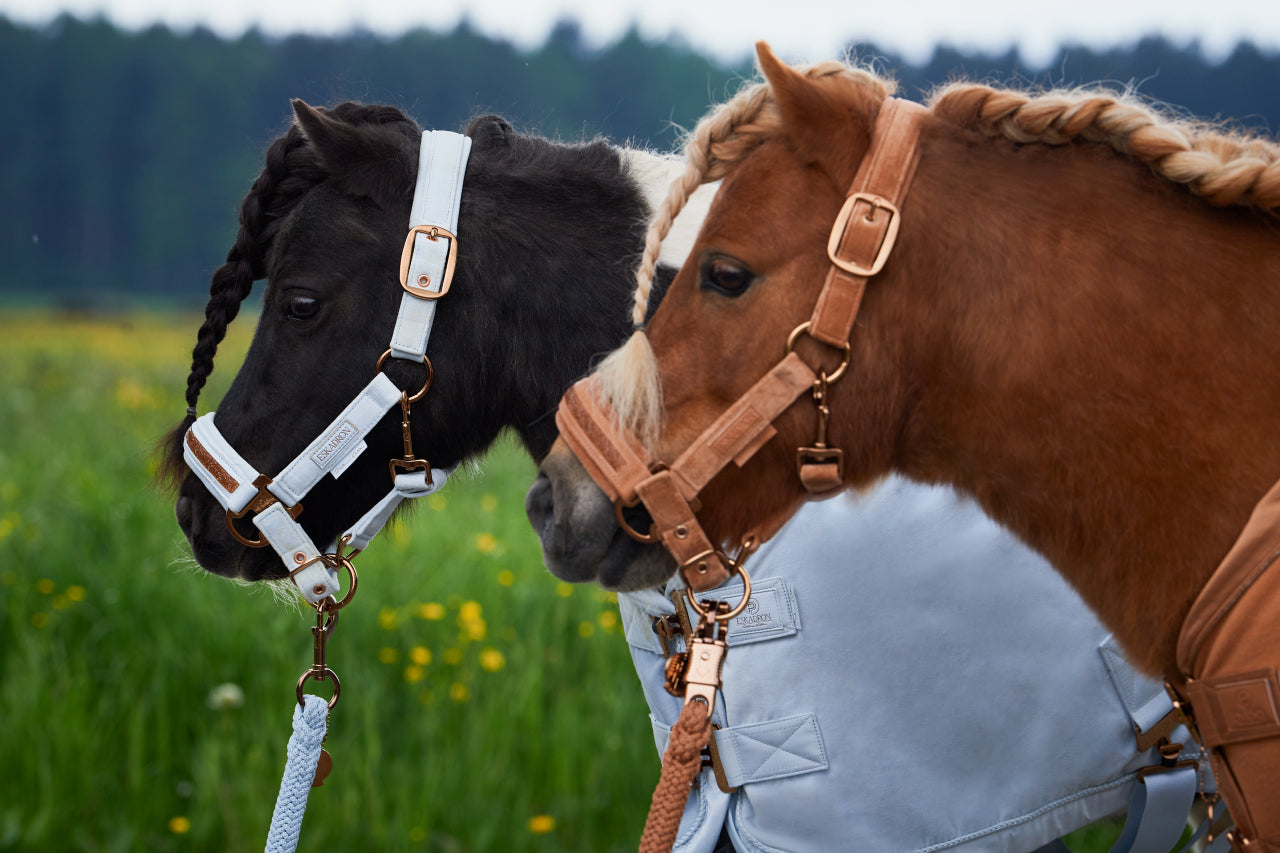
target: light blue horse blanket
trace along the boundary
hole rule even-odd
[[[869,493],[808,504],[746,564],[754,586],[749,606],[730,624],[722,688],[713,715],[719,759],[735,793],[722,793],[708,767],[689,796],[675,850],[685,853],[712,851],[724,826],[738,851],[1029,851],[1126,807],[1139,769],[1159,763],[1156,752],[1138,753],[1131,714],[1163,687],[1130,668],[1106,630],[1064,580],[1042,559],[952,490],[890,478]],[[657,749],[661,754],[682,702],[663,690],[665,660],[653,620],[675,612],[669,595],[674,587],[619,595],[625,633],[649,704]],[[732,602],[741,600],[741,582],[735,579],[711,595]]]

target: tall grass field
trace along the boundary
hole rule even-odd
[[[97,319],[13,308],[0,315],[0,763],[0,851],[233,851],[262,849],[284,763],[298,676],[311,664],[313,612],[278,600],[268,590],[215,578],[194,565],[173,517],[171,499],[153,485],[153,444],[184,412],[183,392],[197,316],[146,312]],[[343,681],[326,744],[335,765],[327,783],[312,792],[299,849],[311,851],[634,851],[659,768],[645,706],[621,631],[614,598],[594,587],[561,584],[546,572],[522,506],[534,466],[508,441],[388,530],[357,561],[361,585],[328,643],[328,662]],[[246,349],[253,318],[242,318],[223,347],[202,411],[219,399]],[[1076,850],[1105,850],[1113,828],[1072,839]]]

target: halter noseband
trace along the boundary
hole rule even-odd
[[[400,273],[403,294],[389,349],[378,361],[373,379],[306,449],[273,478],[261,474],[245,461],[217,430],[212,412],[196,420],[184,438],[184,461],[226,511],[227,526],[234,537],[249,547],[273,546],[304,597],[314,606],[340,591],[338,571],[380,531],[403,500],[428,495],[442,487],[451,471],[433,467],[413,454],[409,430],[410,405],[425,393],[431,382],[431,364],[425,355],[438,300],[449,290],[457,252],[456,232],[464,176],[471,146],[470,138],[446,131],[427,131],[422,134],[418,174]],[[303,510],[302,499],[328,473],[337,479],[366,448],[364,438],[398,402],[401,406],[405,459],[391,459],[393,489],[334,543],[330,553],[322,553],[295,519]],[[397,388],[381,369],[387,356],[423,363],[428,375],[421,390],[412,395]],[[249,540],[236,527],[236,520],[251,512],[260,538]],[[342,548],[354,549],[344,556]]]
[[[623,528],[642,541],[662,541],[677,560],[686,585],[697,592],[712,588],[727,580],[735,563],[711,542],[696,519],[697,495],[730,461],[742,466],[777,432],[771,424],[806,391],[812,391],[819,414],[818,436],[813,446],[797,448],[798,473],[807,490],[815,494],[830,492],[842,485],[842,451],[826,446],[826,394],[828,385],[842,376],[849,359],[849,339],[868,279],[882,269],[894,245],[900,224],[899,207],[906,196],[919,158],[918,140],[926,108],[911,102],[887,97],[879,112],[869,145],[828,241],[830,268],[810,320],[793,330],[783,359],[720,416],[669,466],[654,459],[635,437],[621,427],[596,392],[593,376],[580,381],[567,392],[555,416],[560,432],[595,481],[613,502]],[[792,348],[802,334],[843,353],[843,360],[832,374],[810,367]],[[622,517],[621,509],[643,501],[654,521],[649,536],[633,532]]]

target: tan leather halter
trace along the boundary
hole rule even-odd
[[[595,389],[593,376],[580,381],[566,392],[555,418],[561,434],[614,505],[623,529],[642,541],[661,541],[677,560],[686,584],[696,592],[712,588],[727,580],[735,564],[704,532],[696,519],[697,495],[731,461],[741,466],[777,433],[771,423],[807,391],[812,391],[819,410],[819,431],[814,446],[798,448],[798,472],[807,489],[818,494],[840,488],[843,474],[841,451],[825,446],[827,384],[840,378],[849,362],[849,339],[868,279],[880,271],[892,250],[901,222],[899,207],[906,196],[919,158],[919,136],[925,108],[912,102],[886,98],[877,116],[870,144],[831,232],[827,250],[832,264],[810,319],[790,333],[784,358],[719,417],[669,466],[654,459],[633,435],[622,429]],[[830,375],[809,365],[792,349],[798,337],[806,335],[842,353],[841,365]],[[648,535],[635,533],[622,517],[622,509],[643,501],[654,523]]]

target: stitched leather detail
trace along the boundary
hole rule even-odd
[[[1264,738],[1280,737],[1280,680],[1275,669],[1265,669],[1229,676],[1195,680],[1186,684],[1186,693],[1193,706],[1197,725],[1204,746],[1212,747]]]

